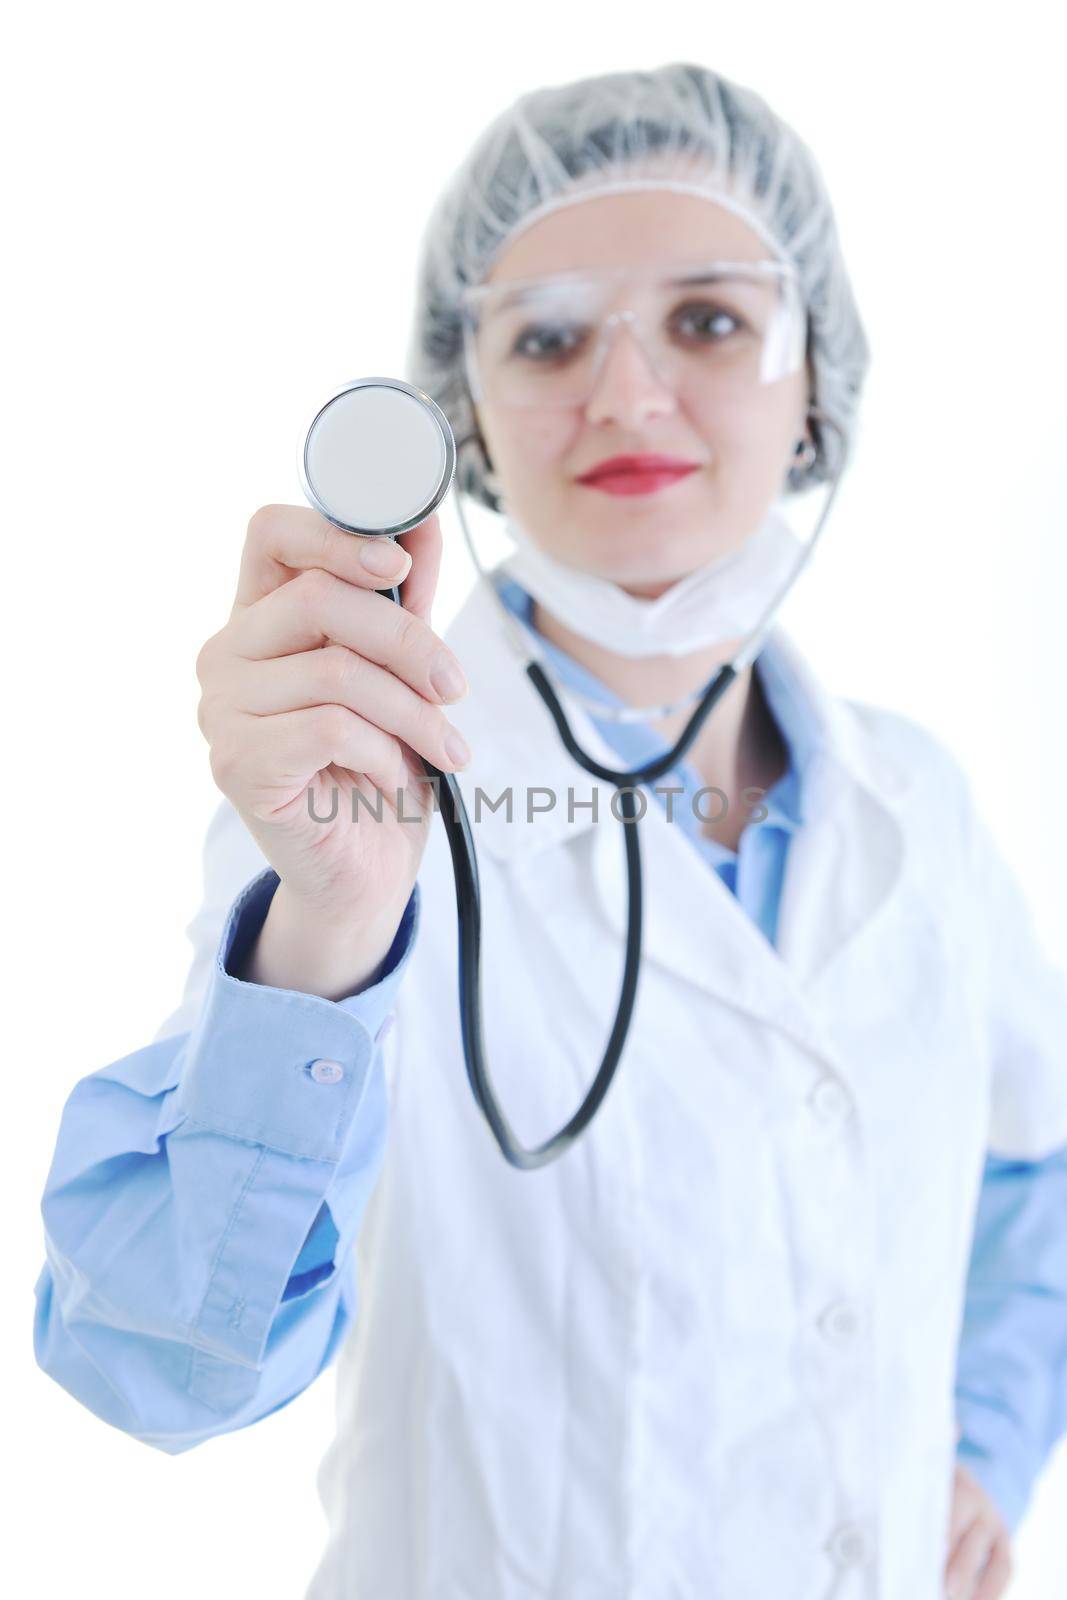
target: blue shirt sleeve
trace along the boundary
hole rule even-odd
[[[418,888],[416,884],[377,983],[355,995],[335,1002],[361,1022],[376,1045],[383,1035],[395,1001],[396,992],[413,943],[415,920],[418,913]],[[333,1271],[339,1239],[339,1222],[343,1223],[342,1196],[326,1196],[305,1240],[282,1297],[286,1300],[305,1291]],[[266,869],[248,887],[247,896],[224,963],[228,970],[239,967],[261,927],[280,879],[273,869]]]
[[[957,1456],[991,1496],[1012,1533],[1019,1525],[1046,1460],[1067,1428],[1067,1146],[1035,1162],[988,1155],[977,1212],[956,1378],[956,1414],[962,1431]]]
[[[419,923],[419,888],[414,888],[379,980],[363,993],[338,1001],[238,980],[232,973],[261,925],[279,879],[268,868],[247,884],[230,907],[202,1007],[192,1028],[159,1040],[79,1081],[66,1103],[42,1202],[47,1260],[36,1285],[35,1350],[39,1365],[100,1418],[165,1451],[178,1453],[213,1435],[252,1423],[293,1399],[331,1361],[357,1309],[357,1287],[346,1265],[384,1154],[388,1101],[378,1040],[410,958]]]

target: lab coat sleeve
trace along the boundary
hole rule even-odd
[[[357,1309],[352,1246],[380,1169],[386,1135],[387,1101],[378,1039],[413,949],[419,918],[419,888],[414,888],[378,984],[341,1002],[238,980],[232,973],[260,927],[279,879],[265,866],[236,895],[204,961],[198,948],[181,1008],[149,1045],[79,1081],[67,1099],[42,1202],[47,1260],[37,1282],[34,1344],[39,1365],[100,1418],[171,1454],[259,1419],[293,1399],[331,1361]],[[234,868],[233,852],[218,854],[219,818],[205,854],[206,906],[218,903],[218,886]],[[321,1057],[341,1064],[337,1081],[318,1081],[308,1068]],[[212,918],[203,913],[196,922],[198,942],[211,935]]]
[[[992,1062],[992,1096],[987,1158],[976,1213],[957,1372],[956,1401],[961,1433],[957,1454],[990,1495],[1013,1532],[1023,1518],[1038,1476],[1067,1425],[1067,975],[1053,964],[1039,943],[1024,894],[983,821],[972,815],[971,889],[978,898],[977,925],[986,931],[981,981],[987,998]]]

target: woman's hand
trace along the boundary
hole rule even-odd
[[[427,622],[440,568],[441,534],[436,513],[406,535],[406,550],[388,539],[344,534],[312,509],[277,504],[257,511],[249,523],[230,620],[198,652],[199,725],[210,746],[211,771],[281,879],[259,939],[273,960],[272,970],[255,971],[255,980],[324,993],[366,981],[387,953],[416,878],[433,815],[434,795],[416,756],[448,772],[470,759],[442,707],[468,692],[459,664]],[[402,608],[378,591],[401,581]],[[451,667],[459,680],[451,687],[441,675]],[[371,571],[365,557],[389,563]],[[354,815],[353,791],[364,795]]]
[[[1010,1534],[994,1504],[969,1471],[962,1464],[956,1463],[949,1537],[949,1555],[945,1570],[946,1595],[951,1600],[998,1600],[1005,1594],[1012,1572]]]

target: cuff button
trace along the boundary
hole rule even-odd
[[[321,1058],[311,1062],[308,1069],[313,1080],[317,1083],[327,1085],[336,1083],[342,1080],[344,1075],[344,1067],[339,1061]]]

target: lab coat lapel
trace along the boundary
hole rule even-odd
[[[811,997],[831,980],[842,958],[856,959],[864,941],[879,935],[883,916],[904,879],[907,862],[907,837],[900,810],[913,778],[906,764],[874,741],[859,707],[828,692],[794,642],[779,625],[766,644],[773,698],[783,693],[802,702],[814,733],[815,748],[808,759],[802,786],[803,825],[790,838],[779,911],[776,945],[780,958]]]
[[[795,692],[806,695],[824,744],[805,772],[805,824],[791,838],[774,948],[678,823],[669,822],[658,797],[644,789],[648,802],[639,825],[644,903],[642,958],[765,1025],[779,1028],[804,1047],[833,1060],[834,1052],[811,1002],[813,987],[825,981],[837,957],[870,927],[900,878],[904,837],[888,801],[903,785],[903,775],[868,747],[849,707],[825,693],[790,640],[778,629],[768,645]],[[573,884],[573,868],[551,852],[584,851],[591,855],[595,913],[619,941],[625,936],[627,899],[623,826],[610,811],[611,786],[599,784],[599,818],[594,824],[589,807],[568,809],[567,797],[588,798],[597,782],[566,754],[548,712],[506,640],[495,602],[479,583],[445,635],[478,691],[448,712],[468,738],[475,760],[459,778],[470,816],[482,790],[480,817],[471,825],[477,851],[485,848],[521,876],[538,929],[572,957],[572,929],[557,913],[561,884]],[[619,755],[602,739],[583,708],[568,697],[564,705],[576,737],[590,755],[613,768]],[[536,787],[556,795],[554,809],[526,821],[526,792]],[[485,809],[485,798],[508,790],[514,795],[512,816]]]
[[[903,864],[903,835],[898,821],[862,789],[829,763],[811,771],[809,821],[792,835],[787,854],[776,942],[773,946],[682,828],[668,823],[654,795],[639,825],[645,905],[643,955],[703,992],[783,1032],[805,1048],[833,1061],[834,1053],[814,1002],[846,952],[856,958],[864,936],[874,936],[880,912],[899,882]],[[626,891],[622,825],[610,818],[611,827],[601,827],[594,840],[595,871],[600,911],[620,939],[625,931]]]

